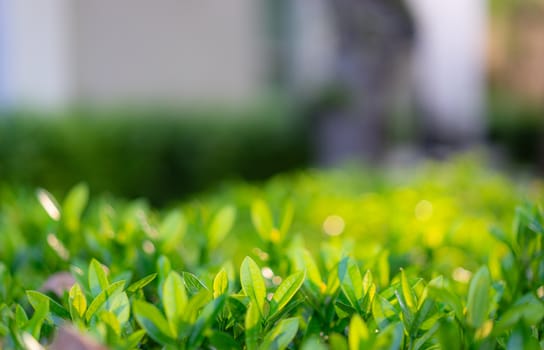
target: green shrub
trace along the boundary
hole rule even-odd
[[[544,217],[538,202],[543,188],[539,181],[522,186],[464,159],[451,164],[428,164],[418,171],[406,170],[386,176],[383,172],[355,169],[325,172],[307,171],[294,175],[277,177],[262,186],[235,184],[157,212],[144,201],[127,201],[103,197],[88,201],[87,185],[77,185],[60,202],[44,189],[33,195],[24,190],[5,187],[0,194],[0,338],[4,348],[40,348],[69,331],[115,349],[194,349],[201,348],[234,349],[537,349],[544,345],[544,256],[542,252]]]
[[[133,198],[145,197],[155,204],[163,205],[169,201],[203,190],[226,179],[261,180],[279,172],[302,167],[309,162],[309,146],[307,129],[301,120],[294,117],[294,112],[289,108],[254,107],[243,111],[214,110],[204,111],[183,110],[103,111],[81,110],[62,116],[33,114],[22,112],[0,117],[0,181],[18,185],[44,187],[56,194],[63,193],[83,178],[94,192],[108,191],[117,196]]]

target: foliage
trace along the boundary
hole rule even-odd
[[[60,202],[42,188],[33,196],[6,186],[1,193],[0,232],[0,347],[37,349],[49,345],[66,324],[112,349],[240,349],[537,349],[544,345],[544,256],[542,252],[544,221],[542,208],[523,199],[525,192],[509,180],[463,159],[453,164],[427,165],[417,172],[405,170],[391,176],[354,169],[331,172],[309,172],[274,179],[261,187],[239,184],[157,212],[142,201],[126,202],[118,199],[98,198],[89,201],[87,185],[77,185]],[[69,271],[72,281],[61,291],[44,287],[60,271]],[[539,183],[532,183],[529,199],[536,204],[542,193]]]
[[[154,204],[163,205],[168,202],[215,185],[218,181],[238,177],[249,180],[263,179],[279,172],[303,166],[309,159],[306,124],[294,116],[293,108],[263,105],[240,111],[210,108],[206,110],[176,109],[113,110],[101,111],[82,109],[62,115],[46,115],[24,111],[7,115],[0,115],[0,181],[18,185],[41,186],[56,194],[63,193],[82,179],[86,179],[94,193],[109,191],[118,196],[134,198],[144,196]]]

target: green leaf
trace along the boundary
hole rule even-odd
[[[533,335],[530,329],[521,323],[512,331],[508,341],[506,348],[508,350],[537,350],[541,349],[541,348],[537,340]]]
[[[397,322],[389,325],[387,327],[377,334],[376,341],[372,346],[377,349],[384,349],[395,350],[402,349],[402,342],[404,338],[404,328],[401,322]]]
[[[200,311],[203,307],[209,303],[213,295],[207,289],[203,289],[196,293],[190,298],[185,311],[183,315],[183,320],[188,323],[193,323],[195,322]]]
[[[401,269],[401,288],[402,294],[406,303],[406,305],[410,310],[412,314],[416,311],[417,305],[416,299],[411,287],[406,276],[404,269]]]
[[[162,243],[161,244],[160,251],[163,253],[168,253],[172,251],[177,247],[178,247],[184,236],[186,231],[186,223],[184,218],[182,214],[179,210],[175,210],[168,213],[163,220],[159,228],[159,236]]]
[[[529,325],[537,325],[544,317],[544,305],[534,294],[530,293],[525,295],[515,302],[515,304],[508,309],[500,318],[493,330],[493,331],[497,336],[504,332],[510,330],[522,319]]]
[[[359,268],[355,262],[351,259],[346,257],[340,263],[338,267],[338,277],[340,281],[340,287],[350,303],[356,310],[361,311],[360,308],[359,301],[363,296],[363,283],[361,274]]]
[[[329,349],[340,350],[348,350],[348,345],[346,341],[345,337],[337,333],[332,333],[329,337]]]
[[[152,304],[139,300],[135,300],[132,305],[134,314],[137,321],[140,326],[145,329],[149,336],[162,345],[175,345],[175,339],[166,320],[159,310]]]
[[[420,328],[420,327],[427,319],[432,311],[433,311],[434,303],[431,299],[425,299],[421,307],[416,313],[410,329],[409,332],[414,338]]]
[[[241,348],[241,345],[237,343],[233,337],[229,334],[224,332],[218,331],[213,331],[209,338],[209,343],[214,349],[229,350],[237,350]]]
[[[24,310],[21,305],[17,304],[16,303],[15,312],[15,321],[17,328],[22,329],[27,323],[28,322],[28,318],[25,311]]]
[[[328,350],[328,348],[321,339],[317,336],[313,336],[305,340],[300,349],[303,350]]]
[[[259,267],[251,257],[246,257],[243,261],[241,265],[240,274],[241,285],[244,292],[254,303],[256,303],[260,312],[261,316],[264,316],[264,309],[266,294],[266,289],[265,282],[263,278]]]
[[[88,280],[90,291],[92,296],[95,297],[102,291],[108,288],[109,284],[105,270],[105,267],[99,262],[93,258],[89,266],[88,275]]]
[[[106,303],[109,298],[122,291],[126,281],[119,281],[115,282],[108,287],[97,295],[93,300],[87,309],[85,314],[85,318],[88,323],[98,310]]]
[[[133,293],[143,288],[155,279],[157,275],[157,273],[153,273],[131,284],[127,289],[128,292]]]
[[[212,221],[208,231],[208,244],[210,249],[216,248],[218,244],[222,242],[224,238],[230,231],[235,221],[236,215],[236,210],[234,206],[230,205],[222,208],[215,216]]]
[[[258,305],[254,302],[250,302],[245,316],[245,337],[247,350],[254,350],[258,348],[258,343],[259,337],[261,330],[261,318],[259,309]]]
[[[84,294],[81,289],[79,284],[75,283],[72,287],[69,292],[69,301],[70,309],[76,312],[78,317],[82,317],[85,313],[87,306],[87,301]]]
[[[436,286],[429,284],[428,289],[428,295],[432,298],[436,300],[444,303],[450,307],[454,312],[456,317],[459,321],[463,320],[463,307],[460,298],[450,290],[442,286]]]
[[[369,340],[369,331],[367,325],[359,315],[355,314],[351,319],[349,326],[348,342],[349,346],[349,350],[357,350],[369,348],[367,345]]]
[[[54,314],[62,318],[69,318],[70,316],[69,312],[61,305],[57,302],[48,296],[37,291],[30,290],[26,292],[26,293],[30,303],[35,309],[39,303],[43,303],[46,299],[49,306],[49,311]]]
[[[171,270],[171,265],[170,261],[166,256],[162,255],[157,259],[157,268],[159,279],[159,289],[158,287],[159,297],[163,298],[162,297],[162,285]]]
[[[390,324],[395,322],[399,320],[398,313],[394,306],[386,299],[379,295],[374,298],[372,306],[372,313],[377,325],[379,329],[383,330]]]
[[[294,206],[292,202],[293,201],[288,201],[285,205],[283,211],[283,215],[280,226],[279,230],[280,232],[280,240],[283,240],[287,235],[292,223],[294,215]]]
[[[121,334],[121,325],[119,321],[113,312],[105,310],[102,310],[99,315],[99,319],[103,322],[118,336]]]
[[[28,322],[25,328],[35,339],[39,339],[42,325],[46,318],[49,311],[49,298],[43,294],[33,291],[26,291],[27,297],[30,303],[34,309],[34,313]]]
[[[265,336],[261,345],[258,349],[267,350],[271,349],[280,350],[285,349],[294,338],[298,330],[299,322],[298,318],[289,318],[281,320],[270,332],[268,332]]]
[[[277,312],[281,311],[286,304],[290,301],[300,288],[304,282],[305,278],[305,272],[301,271],[293,274],[286,278],[278,287],[271,300],[270,313],[273,316]]]
[[[126,293],[122,291],[121,293],[117,293],[109,297],[106,301],[105,305],[105,309],[112,312],[116,317],[119,321],[122,327],[129,321],[130,315],[130,302]]]
[[[383,288],[387,286],[389,282],[390,276],[390,267],[388,257],[389,259],[389,253],[386,249],[386,251],[381,252],[377,259],[377,263],[378,277],[379,286]]]
[[[467,307],[467,323],[474,328],[478,328],[482,326],[484,322],[488,319],[489,301],[489,295],[491,287],[491,280],[488,268],[485,266],[479,269],[474,275],[470,283],[468,294]]]
[[[324,292],[326,287],[323,281],[319,270],[315,261],[312,256],[307,250],[303,250],[302,256],[303,258],[304,266],[306,269],[308,280],[315,288],[319,292]]]
[[[123,343],[123,348],[126,349],[134,349],[138,348],[139,344],[140,344],[142,339],[145,335],[147,330],[143,329],[139,329],[141,330],[136,331],[129,335]]]
[[[226,270],[223,267],[217,274],[214,279],[213,284],[213,294],[214,298],[216,298],[224,294],[228,291],[228,278]]]
[[[187,272],[183,272],[182,275],[185,286],[189,294],[195,294],[201,291],[202,290],[209,290],[206,286],[198,277],[191,273]]]
[[[264,241],[270,241],[272,229],[274,228],[272,216],[268,207],[266,203],[262,200],[257,200],[252,203],[251,210],[251,217],[253,224],[256,229],[258,233]]]
[[[203,309],[193,326],[191,334],[188,342],[189,348],[199,348],[204,338],[204,333],[207,328],[214,322],[223,305],[225,301],[225,296],[221,296],[208,303]]]
[[[63,219],[67,227],[71,232],[75,232],[79,230],[80,225],[80,221],[81,215],[87,204],[89,195],[89,189],[85,183],[80,183],[73,187],[67,195],[64,200],[63,205]]]
[[[438,330],[440,326],[440,324],[439,323],[435,323],[431,328],[422,335],[415,340],[413,347],[414,350],[418,350],[423,347],[426,343]]]
[[[186,291],[184,286],[182,277],[178,273],[171,271],[164,282],[162,289],[162,302],[166,316],[172,328],[175,329],[181,319],[187,305],[188,299]]]

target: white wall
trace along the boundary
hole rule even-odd
[[[476,137],[482,132],[485,84],[484,56],[486,27],[486,0],[408,0],[416,19],[418,27],[418,40],[415,52],[415,76],[418,93],[425,108],[434,119],[426,121],[439,132],[470,137]]]
[[[147,101],[152,102],[246,102],[259,94],[263,84],[263,73],[265,65],[261,41],[259,2],[252,0],[153,0],[78,0],[75,10],[75,48],[77,64],[76,76],[78,97],[84,100],[98,103]]]
[[[2,0],[2,28],[3,44],[1,49],[2,63],[2,79],[4,88],[3,101],[9,104],[56,105],[68,102],[71,85],[70,73],[71,57],[69,47],[70,36],[68,0]]]

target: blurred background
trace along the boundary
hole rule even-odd
[[[79,181],[86,181],[93,192],[106,192],[129,197],[143,196],[160,205],[230,179],[261,180],[280,172],[309,167],[329,167],[353,161],[374,165],[409,164],[428,157],[443,158],[458,152],[484,149],[489,158],[535,173],[544,170],[544,0],[228,0],[115,0],[0,0],[0,182],[44,187],[54,192],[63,192]]]

